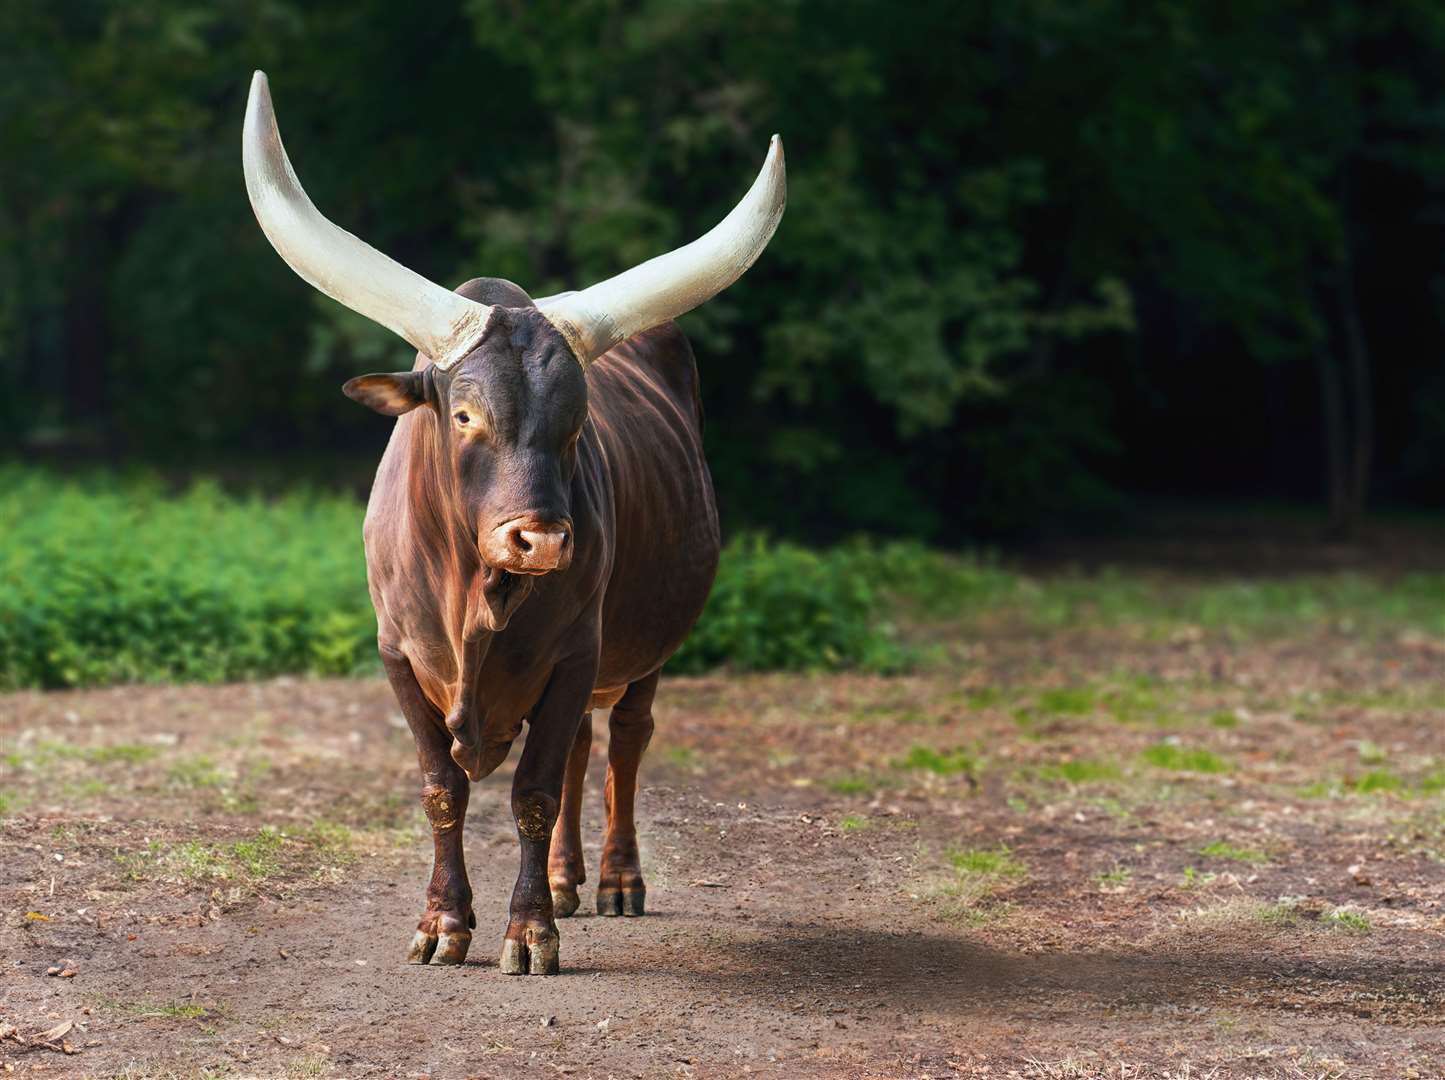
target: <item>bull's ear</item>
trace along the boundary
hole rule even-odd
[[[426,389],[422,371],[409,371],[399,373],[363,375],[352,379],[345,383],[342,389],[348,397],[384,415],[400,416],[426,403]]]

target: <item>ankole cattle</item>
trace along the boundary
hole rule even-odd
[[[711,588],[719,553],[718,520],[702,440],[697,369],[688,341],[671,320],[731,285],[759,256],[782,218],[786,193],[782,142],[774,136],[761,172],[741,202],[711,231],[694,242],[578,292],[535,300],[511,282],[482,278],[450,291],[408,270],[324,218],[303,192],[280,141],[266,78],[255,73],[243,130],[244,174],[255,215],[271,244],[296,273],[326,295],[390,329],[419,351],[411,371],[355,377],[342,388],[349,397],[397,420],[374,482],[363,531],[383,666],[416,742],[422,778],[421,801],[434,834],[435,866],[408,959],[418,963],[461,964],[476,925],[462,848],[469,787],[501,764],[525,722],[529,729],[510,794],[522,854],[499,964],[505,973],[553,974],[559,970],[556,918],[574,913],[585,876],[579,831],[582,790],[591,741],[591,709],[612,706],[605,797],[608,824],[598,872],[597,912],[641,916],[645,893],[633,818],[638,768],[653,729],[651,707],[661,667],[690,631]]]

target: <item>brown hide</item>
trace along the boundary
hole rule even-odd
[[[611,704],[632,684],[656,671],[683,640],[701,611],[716,570],[720,533],[710,477],[703,455],[697,369],[690,344],[671,321],[620,344],[591,364],[584,373],[587,410],[568,491],[573,550],[570,565],[540,577],[508,578],[503,605],[524,596],[501,631],[488,631],[481,593],[488,579],[478,551],[477,524],[461,512],[445,429],[434,408],[419,407],[399,417],[376,476],[365,523],[368,572],[383,654],[406,658],[422,695],[448,721],[454,760],[476,781],[503,761],[525,718],[533,717],[534,739],[539,702],[548,693],[568,696],[556,737],[570,743],[578,717],[592,704]],[[516,285],[480,278],[456,290],[471,299],[499,306],[515,338],[560,344],[569,364],[576,362],[559,335]],[[568,678],[549,691],[556,672],[566,669]],[[414,370],[425,373],[430,362],[419,354]]]

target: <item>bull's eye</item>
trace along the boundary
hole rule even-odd
[[[465,426],[470,423],[470,415],[465,411],[459,411],[454,414],[454,418],[460,425]]]

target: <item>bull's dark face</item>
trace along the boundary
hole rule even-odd
[[[444,457],[439,466],[452,470],[451,515],[475,541],[482,562],[480,620],[485,629],[502,629],[529,590],[533,577],[567,569],[575,548],[569,489],[577,464],[577,445],[587,414],[587,387],[583,369],[562,337],[535,309],[495,308],[482,339],[464,359],[442,372],[433,366],[420,371],[359,377],[344,385],[346,395],[386,415],[400,415],[420,406],[430,407]]]

